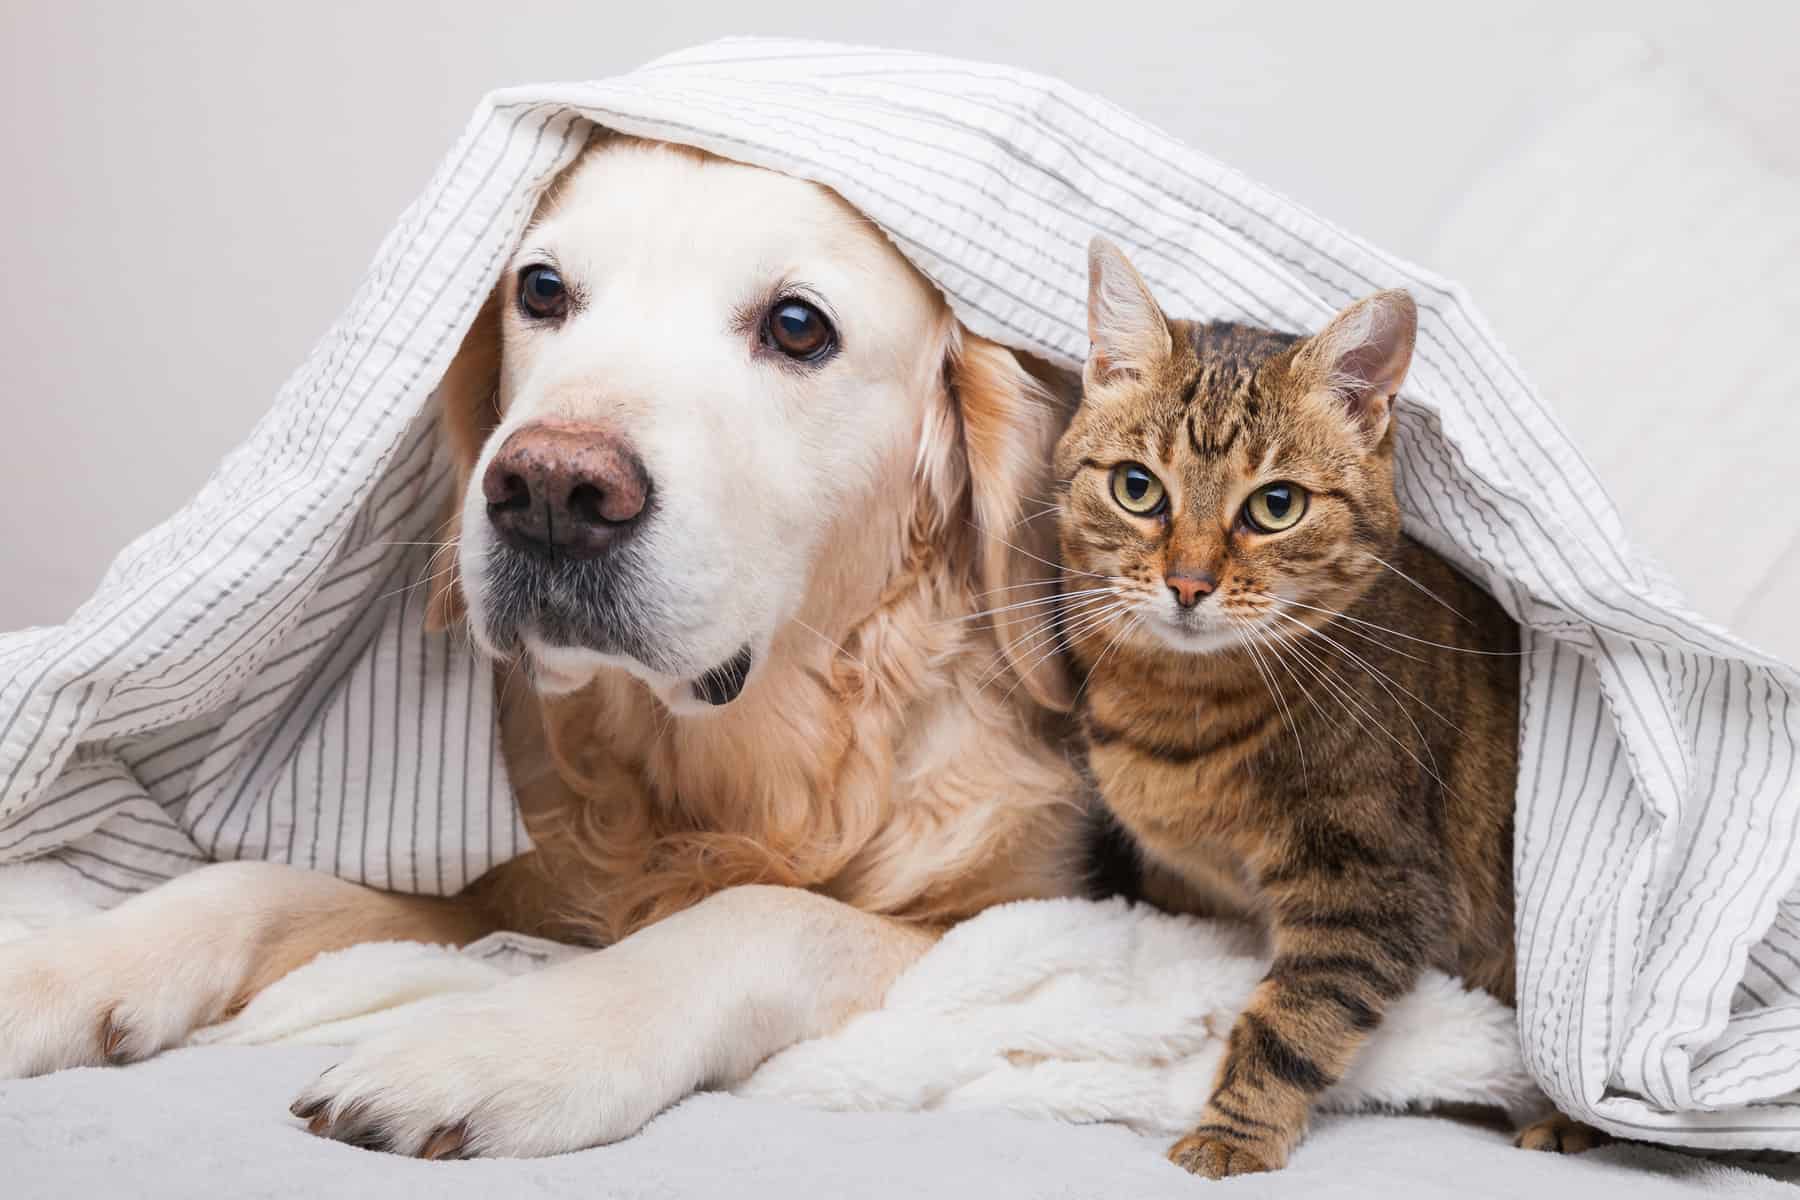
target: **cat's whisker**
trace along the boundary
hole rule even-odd
[[[1474,625],[1473,621],[1431,590],[1415,579],[1372,552],[1364,550],[1363,554],[1421,592],[1467,624]]]
[[[1131,635],[1142,625],[1146,618],[1145,613],[1139,612],[1133,615],[1105,646],[1074,695],[1074,701],[1078,703],[1087,685],[1097,674],[1109,654],[1126,638]]]
[[[974,593],[977,597],[981,597],[1030,588],[1038,588],[1057,587],[1061,585],[1062,581],[1058,576],[1043,579],[1024,581],[1017,583],[1002,586]]]
[[[1034,561],[1065,573],[1091,578],[1110,579],[1110,576],[1080,570],[1045,559],[1032,553],[981,527],[972,520],[967,523],[979,532],[992,536],[1010,549]]]
[[[1384,680],[1385,676],[1377,671],[1371,672],[1365,663],[1356,662],[1354,665],[1362,666],[1364,670],[1377,685],[1382,688],[1390,700],[1408,722],[1417,738],[1420,746],[1430,760],[1430,769],[1435,777],[1442,783],[1441,769],[1430,743],[1416,721],[1406,707],[1394,694],[1392,690]],[[1310,643],[1303,645],[1296,641],[1296,649],[1302,649],[1309,654],[1318,653]],[[1326,642],[1328,647],[1338,648],[1321,634],[1321,640]],[[1343,682],[1334,669],[1331,674],[1342,683]],[[1372,701],[1368,701],[1367,706],[1372,709],[1374,705]],[[1344,683],[1346,690],[1350,690],[1348,684]],[[1437,715],[1448,723],[1448,719]],[[1320,659],[1323,666],[1323,658],[1321,654]]]
[[[1061,512],[1061,504],[1041,505],[1036,511],[1024,513],[1008,527],[1009,531]]]
[[[1078,602],[1096,596],[1122,595],[1119,589],[1109,588],[1098,588],[1076,593],[1067,593],[1052,597],[1046,597],[981,611],[962,617],[949,619],[949,623],[963,622],[986,619],[1022,611],[1031,616],[1042,615],[1029,610],[1042,609]],[[1024,617],[1015,617],[995,623],[1003,625],[1013,624]]]
[[[1051,652],[1060,652],[1078,640],[1084,638],[1131,609],[1134,605],[1128,598],[1105,603],[1052,623],[1047,641]]]
[[[1111,600],[1097,603],[1076,613],[1052,618],[1027,640],[1015,646],[1014,655],[1022,661],[1030,656],[1030,664],[1017,668],[1022,677],[1035,670],[1052,655],[1064,652],[1074,641],[1103,626],[1129,609],[1129,600]],[[1006,652],[1002,651],[984,683],[1004,673],[1008,666]]]
[[[1388,653],[1427,665],[1431,661],[1420,653],[1412,652],[1348,623],[1337,624],[1335,628],[1380,648]],[[1315,625],[1302,621],[1297,621],[1299,632],[1290,631],[1284,627],[1276,629],[1272,632],[1279,640],[1288,641],[1316,633],[1333,623],[1329,621],[1322,621]],[[1269,616],[1294,618],[1290,614],[1273,605],[1264,610]]]
[[[1115,587],[1095,587],[1044,597],[1038,597],[943,620],[935,624],[946,624],[965,623],[1015,611],[1051,606],[1094,595],[1122,594],[1122,589]],[[1007,625],[1012,622],[1000,622]]]
[[[1421,638],[1334,610],[1308,605],[1268,593],[1253,592],[1248,593],[1279,604],[1324,614],[1337,619],[1374,629],[1413,642],[1449,651],[1474,655],[1497,657],[1519,657],[1524,651],[1490,651],[1454,646]]]
[[[1032,614],[1035,624],[1016,637],[1000,639],[1001,644],[994,650],[982,667],[977,677],[977,686],[982,687],[1005,672],[1012,661],[1033,653],[1047,641],[1054,643],[1060,623],[1071,615],[1054,611],[1044,614]],[[1093,605],[1103,604],[1104,600],[1094,600],[1079,606],[1073,615],[1078,618],[1093,612]]]
[[[1302,628],[1367,673],[1385,688],[1390,685],[1413,700],[1456,732],[1464,732],[1455,723],[1433,706],[1362,656],[1336,640],[1326,630],[1316,629],[1287,614],[1278,612],[1275,615]]]
[[[1309,700],[1316,706],[1321,694],[1334,700],[1355,722],[1358,728],[1367,733],[1377,732],[1368,723],[1364,716],[1367,711],[1358,700],[1355,708],[1344,698],[1346,694],[1341,680],[1332,675],[1329,679],[1318,661],[1305,654],[1295,659],[1297,664],[1318,686],[1306,689]],[[1300,647],[1298,642],[1290,640],[1284,644],[1292,652]],[[1349,693],[1352,700],[1356,700],[1353,693]],[[1380,731],[1394,737],[1387,730]]]
[[[1236,629],[1238,639],[1249,652],[1260,676],[1280,711],[1294,738],[1301,769],[1304,790],[1310,799],[1310,783],[1303,742],[1296,724],[1270,668],[1266,665],[1254,639],[1260,640],[1256,630],[1247,623],[1235,618],[1229,618]],[[1300,687],[1297,677],[1295,686]]]
[[[1369,731],[1382,733],[1444,789],[1447,795],[1457,794],[1437,770],[1434,754],[1431,764],[1422,759],[1382,722],[1379,717],[1334,671],[1330,671],[1323,665],[1324,660],[1312,657],[1313,653],[1298,639],[1287,644],[1297,651],[1302,651],[1301,664],[1307,667],[1316,678],[1327,685],[1329,692],[1342,708],[1355,715],[1346,698],[1375,722],[1373,726],[1356,716],[1359,726]],[[1414,731],[1418,734],[1418,727],[1401,705],[1402,714],[1413,724]],[[1421,744],[1430,753],[1429,745],[1420,733]]]
[[[1029,663],[1016,668],[1017,680],[1002,699],[1009,699],[1024,680],[1053,655],[1064,652],[1068,643],[1116,619],[1131,607],[1128,602],[1121,602],[1086,620],[1079,630],[1072,633],[1059,630],[1049,641],[1048,646]]]
[[[1041,650],[1046,651],[1027,668],[1020,669],[1024,675],[1037,668],[1048,654],[1062,651],[1065,644],[1130,606],[1130,601],[1101,598],[1089,602],[1070,614],[1053,614],[1037,628],[1006,647],[1002,647],[992,658],[977,685],[984,687],[1006,671],[1012,659],[1022,659]]]
[[[1116,601],[1125,595],[1122,591],[1107,589],[1096,595],[1086,596],[1076,601],[1065,609],[1055,606],[1028,612],[1012,620],[997,623],[1002,632],[1009,632],[1022,621],[1035,623],[1030,629],[1013,639],[1014,643],[1071,621],[1077,620],[1103,606]]]

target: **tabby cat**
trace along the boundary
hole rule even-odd
[[[1312,337],[1170,319],[1119,249],[1098,238],[1090,251],[1090,350],[1081,406],[1058,446],[1063,640],[1082,679],[1078,711],[1094,784],[1141,854],[1146,891],[1180,907],[1234,910],[1266,925],[1273,963],[1236,1024],[1202,1123],[1169,1152],[1178,1165],[1210,1177],[1281,1168],[1304,1130],[1313,1101],[1341,1076],[1388,1006],[1430,965],[1513,1000],[1511,845],[1518,728],[1518,628],[1489,595],[1404,532],[1395,492],[1393,400],[1409,366],[1417,323],[1409,295],[1386,290],[1350,306]],[[1557,1138],[1566,1121],[1526,1145]]]

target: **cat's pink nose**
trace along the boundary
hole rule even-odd
[[[1165,582],[1181,608],[1192,608],[1214,591],[1217,581],[1212,574],[1181,571],[1171,571],[1165,575]]]

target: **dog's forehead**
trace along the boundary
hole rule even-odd
[[[682,260],[704,260],[716,271],[735,265],[780,270],[805,267],[810,259],[866,269],[906,269],[880,232],[828,189],[805,180],[675,147],[651,143],[624,142],[597,147],[562,181],[526,236],[526,250],[542,246],[573,267],[589,257],[599,264],[615,264],[626,258],[661,264]]]

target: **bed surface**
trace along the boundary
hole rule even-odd
[[[517,1197],[741,1198],[970,1196],[985,1199],[1110,1196],[1144,1200],[1188,1200],[1215,1186],[1243,1196],[1380,1197],[1386,1200],[1455,1196],[1462,1200],[1575,1197],[1650,1200],[1692,1195],[1698,1185],[1728,1196],[1787,1196],[1800,1167],[1743,1169],[1638,1146],[1614,1146],[1572,1159],[1514,1150],[1501,1130],[1448,1119],[1406,1116],[1323,1118],[1286,1172],[1208,1185],[1165,1162],[1162,1143],[1114,1126],[1074,1126],[1002,1115],[829,1113],[714,1094],[693,1096],[620,1145],[545,1160],[426,1163],[364,1151],[310,1136],[284,1111],[293,1094],[341,1053],[330,1046],[188,1048],[129,1068],[73,1071],[0,1086],[0,1140],[6,1167],[0,1194],[35,1198],[119,1196],[189,1200],[201,1186],[220,1196],[380,1196],[388,1200]]]

